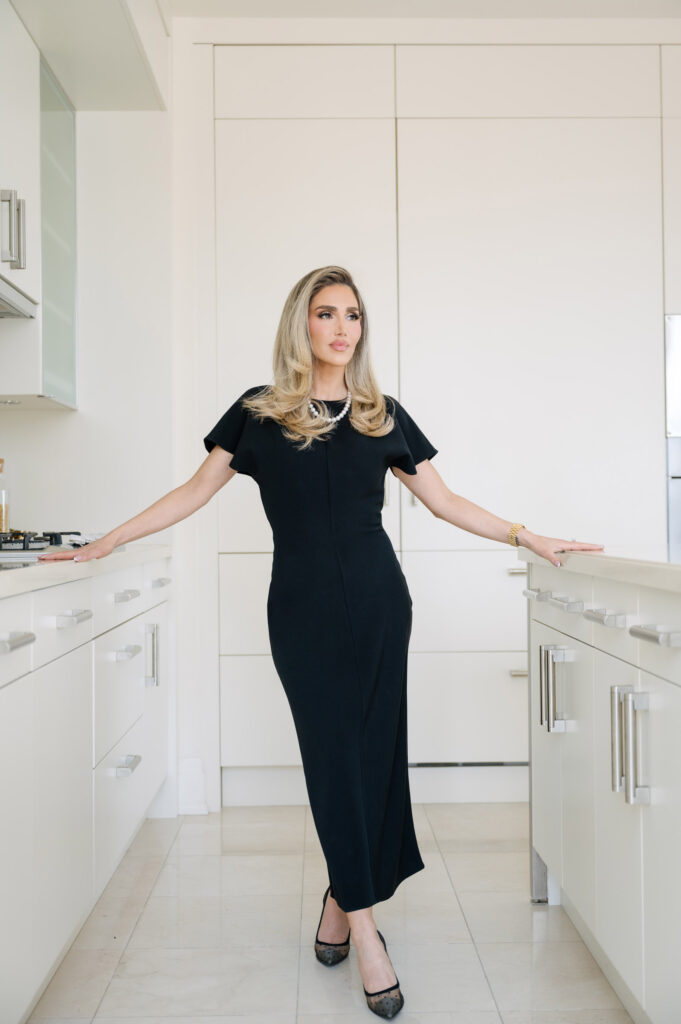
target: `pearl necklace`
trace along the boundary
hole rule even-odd
[[[340,413],[332,417],[327,416],[321,417],[327,422],[333,423],[342,419],[347,413],[349,411],[352,397],[349,391],[344,406]],[[321,415],[317,409],[313,406],[311,399],[308,404],[311,412],[315,417],[320,417]],[[320,399],[319,401],[324,401]]]

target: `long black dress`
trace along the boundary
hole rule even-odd
[[[232,454],[231,468],[256,480],[273,534],[274,551],[267,605],[268,627],[273,661],[289,702],[297,734],[312,815],[327,864],[331,893],[345,912],[369,907],[390,898],[402,880],[424,868],[414,832],[407,766],[407,655],[412,623],[412,598],[392,544],[382,525],[385,473],[393,465],[415,476],[416,464],[438,452],[397,400],[386,394],[387,407],[397,420],[392,432],[376,439],[355,431],[346,413],[325,439],[317,439],[302,453],[271,418],[260,423],[240,402],[267,386],[261,385],[245,390],[203,440],[209,453],[216,444]],[[331,416],[341,411],[345,400],[327,402]]]

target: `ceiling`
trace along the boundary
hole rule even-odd
[[[681,0],[345,0],[341,3],[336,0],[156,0],[167,21],[173,17],[286,18],[410,18],[515,19],[550,18],[555,19],[614,18],[681,18]]]

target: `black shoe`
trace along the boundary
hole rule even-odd
[[[404,1004],[404,998],[400,990],[399,981],[396,974],[396,983],[388,988],[372,993],[367,992],[366,988],[363,988],[367,1003],[370,1009],[375,1013],[380,1016],[388,1019],[393,1017],[400,1011]],[[387,948],[385,940],[380,931],[377,932],[382,942],[387,954]]]
[[[318,937],[319,932],[326,902],[331,886],[329,886],[324,894],[322,910],[316,934],[314,947],[316,958],[322,963],[327,966],[332,966],[347,958],[350,946],[350,930],[345,941],[340,943],[321,942]]]

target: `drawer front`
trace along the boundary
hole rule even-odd
[[[136,618],[94,639],[94,741],[93,768],[111,750],[123,735],[142,714],[144,709],[144,697],[146,654],[146,636],[144,622]]]
[[[94,634],[98,635],[131,618],[150,606],[144,586],[144,565],[138,565],[92,577],[92,597],[94,604]]]
[[[459,652],[455,653],[414,653],[409,655],[409,694],[408,705],[409,763],[527,763],[529,758],[528,723],[528,684],[526,652]]]
[[[638,663],[641,668],[660,676],[677,685],[681,685],[681,594],[639,586],[638,591],[638,623],[629,629],[638,631]]]
[[[93,772],[95,900],[99,897],[126,850],[146,809],[144,805],[146,768],[144,742],[144,723],[141,717],[110,752],[102,759]]]
[[[593,578],[579,573],[570,572],[565,569],[531,563],[526,597],[530,603],[530,614],[532,618],[587,643],[592,643],[593,625],[582,613],[592,606]]]
[[[47,588],[33,593],[33,630],[36,635],[33,668],[37,668],[79,646],[91,640],[93,636],[94,616],[92,596],[92,577]]]
[[[173,582],[170,557],[143,564],[143,592],[145,596],[145,607],[151,607],[162,601],[167,600],[172,592],[172,586]]]
[[[600,650],[613,655],[633,665],[638,665],[639,649],[639,641],[629,633],[629,627],[638,622],[638,588],[634,585],[596,577],[594,581],[593,601],[589,612],[595,620],[593,624],[593,645]]]
[[[1,599],[0,604],[0,686],[10,682],[32,670],[36,636],[32,628],[32,616],[31,593]]]

